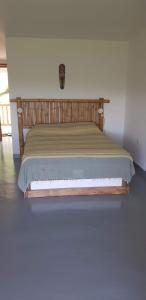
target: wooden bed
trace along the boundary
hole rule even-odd
[[[103,131],[104,117],[104,104],[109,103],[110,100],[101,98],[97,99],[25,99],[17,98],[11,100],[11,103],[15,103],[17,107],[18,120],[19,136],[20,154],[22,158],[24,150],[24,129],[29,128],[36,124],[54,124],[71,122],[95,122],[98,127]],[[25,193],[25,197],[42,197],[53,196],[76,195],[89,195],[112,194],[125,194],[129,192],[129,187],[127,183],[123,182],[122,186],[111,187],[77,188],[64,188],[41,190],[31,190],[29,187]]]

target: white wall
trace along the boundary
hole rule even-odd
[[[13,98],[18,96],[40,98],[38,97],[51,98],[97,98],[102,97],[111,99],[111,103],[106,105],[105,114],[105,130],[114,138],[121,143],[123,142],[124,116],[125,112],[126,81],[127,69],[128,43],[124,42],[97,41],[79,40],[59,40],[23,38],[8,38],[6,42],[7,50],[10,97]],[[15,154],[19,153],[17,125],[15,108],[13,107],[12,125],[13,127],[13,149]],[[58,70],[59,63],[64,63],[66,67],[66,74],[65,89],[61,91],[59,87]]]
[[[136,163],[140,165],[146,171],[146,28],[136,36],[129,43],[128,66],[128,71],[127,94],[126,110],[125,119],[125,132],[124,143],[127,149],[131,152]]]

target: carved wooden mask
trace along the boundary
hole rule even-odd
[[[65,65],[64,64],[60,64],[59,67],[59,76],[60,88],[63,89],[64,89],[65,81]]]

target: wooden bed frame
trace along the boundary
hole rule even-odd
[[[19,136],[20,154],[22,158],[24,150],[24,139],[23,130],[26,128],[30,128],[36,124],[54,124],[70,122],[95,122],[98,127],[103,131],[104,117],[104,104],[110,102],[110,100],[102,98],[96,99],[23,99],[19,97],[11,100],[11,103],[15,103],[17,107],[18,122]],[[127,194],[129,190],[128,184],[124,182],[121,187],[107,187],[85,188],[72,188],[41,190],[31,190],[29,187],[25,194],[25,197],[42,197],[53,196],[76,195],[88,195],[111,194]]]

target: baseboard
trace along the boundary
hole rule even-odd
[[[143,170],[138,164],[134,162],[134,165],[137,173],[146,179],[146,171]]]

